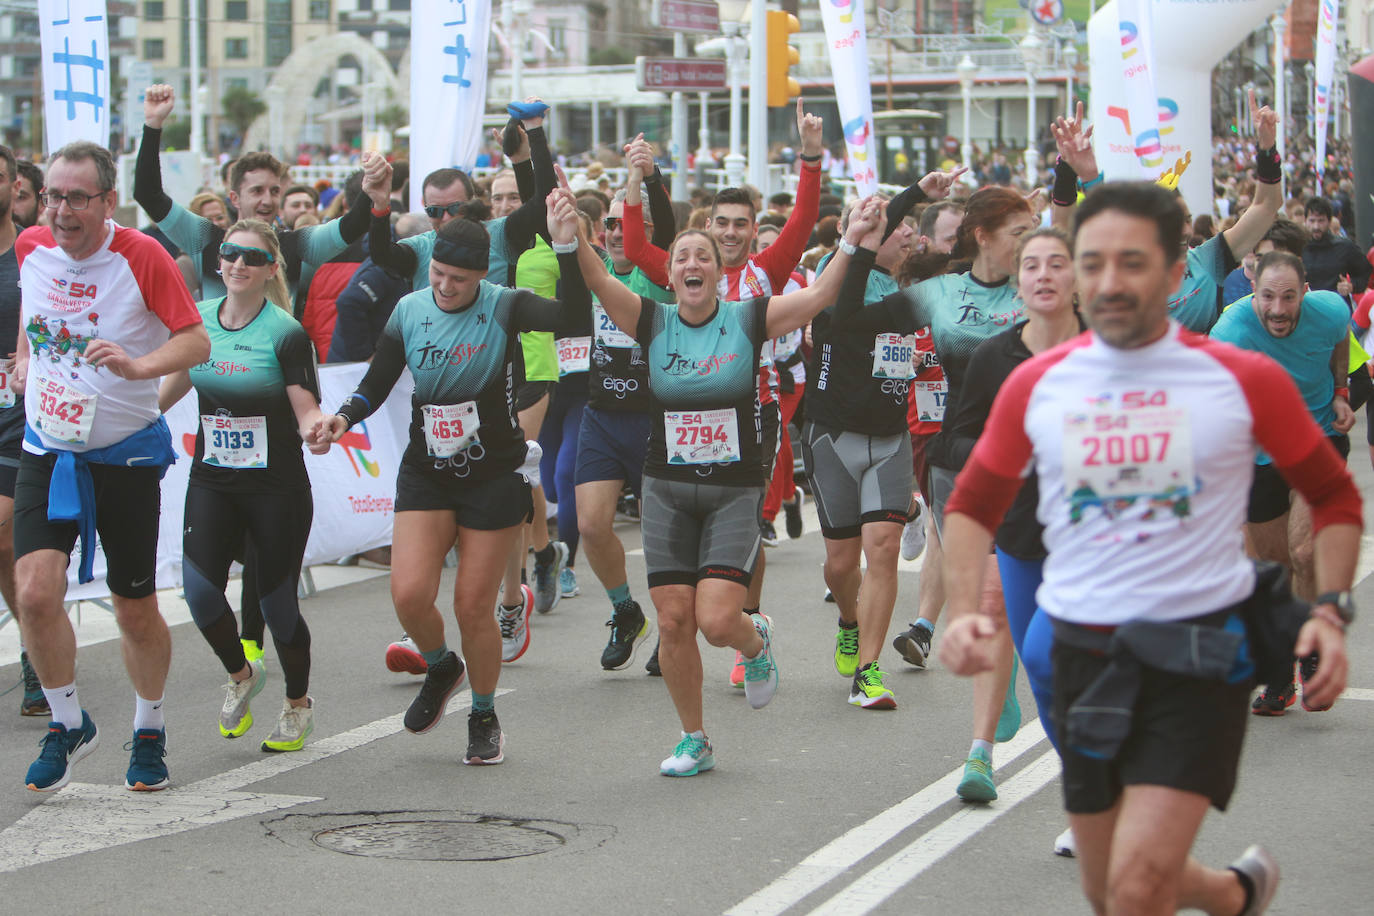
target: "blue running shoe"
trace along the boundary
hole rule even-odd
[[[171,783],[164,759],[166,752],[166,730],[141,729],[135,732],[132,741],[124,746],[126,750],[131,750],[131,760],[126,775],[126,788],[133,791],[157,791],[165,788]]]
[[[48,701],[42,690],[42,686],[39,678],[28,660],[27,653],[21,650],[21,672],[24,690],[20,705],[20,715],[34,717],[42,716],[51,717],[51,712]]]
[[[68,730],[62,723],[54,721],[49,723],[48,732],[41,741],[42,750],[39,757],[28,769],[24,782],[30,790],[44,792],[56,791],[69,783],[72,765],[86,756],[98,746],[98,731],[88,714],[83,710],[81,727],[75,730]]]
[[[1021,710],[1016,693],[1016,680],[1019,664],[1019,660],[1014,654],[1013,659],[1013,668],[1004,700],[1004,705],[997,726],[994,738],[995,742],[1000,743],[1012,740],[1016,735],[1020,727],[1022,719]]]

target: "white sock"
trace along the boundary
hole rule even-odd
[[[136,707],[134,721],[134,731],[147,729],[160,731],[165,728],[165,720],[163,712],[163,698],[148,700],[136,694]]]
[[[83,723],[82,711],[75,682],[70,684],[54,688],[43,687],[43,692],[48,701],[51,711],[51,720],[59,722],[69,729],[79,728]]]
[[[974,751],[981,750],[985,752],[991,763],[993,752],[993,743],[980,739],[975,739],[972,743],[969,756],[972,756]]]

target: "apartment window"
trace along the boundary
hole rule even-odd
[[[293,49],[292,0],[268,0],[265,10],[266,19],[265,26],[265,40],[266,62],[267,66],[278,66],[290,55]]]
[[[248,40],[245,38],[229,38],[225,40],[225,57],[228,59],[248,59]]]
[[[226,20],[235,21],[246,21],[248,18],[248,5],[247,0],[228,0],[225,4],[225,16]]]
[[[165,55],[165,41],[162,39],[144,39],[142,46],[142,59],[150,61],[161,61]]]
[[[148,21],[162,21],[165,17],[165,3],[161,0],[148,0],[143,4],[144,10],[144,19]]]
[[[310,0],[309,5],[309,19],[313,21],[328,21],[331,17],[331,5],[329,0]]]
[[[566,43],[567,21],[563,19],[549,19],[547,25],[547,32],[550,43],[555,51],[566,54]]]

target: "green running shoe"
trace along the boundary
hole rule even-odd
[[[859,655],[859,630],[857,625],[851,628],[840,626],[837,631],[834,661],[836,671],[842,676],[850,678],[854,677],[858,669]]]
[[[957,796],[964,801],[984,803],[995,800],[998,796],[992,777],[993,771],[990,755],[981,749],[974,749],[966,760],[964,774],[956,790]]]
[[[883,684],[884,674],[878,666],[877,662],[871,662],[858,671],[852,683],[849,704],[868,709],[896,709],[895,694]]]

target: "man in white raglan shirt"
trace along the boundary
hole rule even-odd
[[[170,659],[170,634],[158,610],[155,581],[161,476],[175,458],[167,425],[157,409],[158,378],[204,361],[210,355],[209,337],[172,259],[153,238],[113,223],[115,167],[109,150],[80,140],[55,152],[40,199],[51,225],[25,229],[15,244],[23,296],[15,369],[16,386],[23,391],[28,422],[15,493],[15,547],[18,600],[26,646],[53,712],[41,754],[29,768],[24,784],[34,791],[55,791],[70,781],[70,766],[97,746],[98,730],[81,706],[75,683],[76,637],[63,608],[71,549],[81,540],[80,582],[92,580],[96,532],[100,533],[126,665],[136,696],[132,756],[125,787],[139,792],[168,786],[162,701]]]

